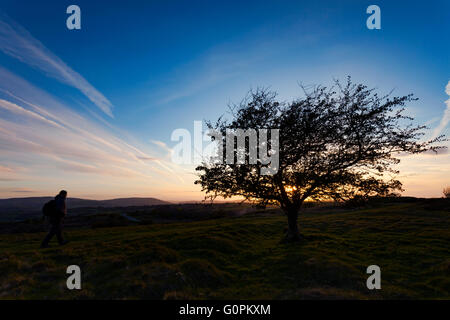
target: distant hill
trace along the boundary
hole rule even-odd
[[[53,197],[28,197],[26,198],[18,198],[0,199],[0,220],[14,220],[26,218],[30,215],[34,215],[41,211],[42,206],[49,200],[53,199]],[[71,209],[85,207],[104,207],[106,208],[115,207],[148,206],[171,204],[168,202],[153,198],[122,198],[106,200],[92,200],[76,198],[67,198],[67,205],[68,209]]]
[[[67,198],[67,204],[68,208],[87,207],[116,207],[139,206],[159,205],[164,204],[169,204],[169,202],[164,201],[154,198],[122,198],[106,200],[92,200],[76,198]],[[10,208],[36,210],[37,207],[39,211],[44,203],[54,198],[52,197],[28,197],[26,198],[18,198],[0,199],[0,209]]]

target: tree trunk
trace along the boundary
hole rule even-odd
[[[287,229],[285,240],[288,242],[295,242],[300,240],[300,235],[297,221],[298,219],[298,210],[290,210],[287,212],[288,224],[288,231]]]

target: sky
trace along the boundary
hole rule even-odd
[[[196,178],[194,165],[179,165],[171,161],[172,150],[177,143],[170,138],[175,129],[183,128],[193,132],[194,121],[215,120],[226,112],[228,103],[239,102],[251,88],[268,87],[278,92],[280,100],[288,101],[302,96],[299,85],[331,85],[334,79],[344,79],[348,76],[381,92],[402,96],[412,92],[419,100],[408,105],[407,112],[419,124],[426,124],[429,128],[424,139],[450,133],[450,63],[449,59],[450,5],[448,1],[190,1],[36,1],[0,0],[0,198],[52,195],[63,189],[69,190],[69,196],[96,199],[123,197],[154,197],[171,201],[201,200],[204,196],[193,182]],[[402,157],[398,170],[405,189],[404,196],[440,197],[445,186],[450,184],[450,156],[447,151],[437,155],[427,154]],[[81,30],[68,30],[66,8],[74,3],[81,8]],[[366,8],[374,3],[381,8],[381,30],[368,30]]]

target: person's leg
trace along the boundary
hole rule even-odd
[[[56,228],[55,224],[51,224],[51,227],[49,232],[44,239],[41,245],[41,247],[47,247],[49,242],[52,238],[57,232],[57,226]]]
[[[57,238],[58,242],[60,245],[65,243],[64,239],[62,235],[62,222],[59,222],[57,226],[56,233]]]

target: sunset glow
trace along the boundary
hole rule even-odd
[[[450,109],[450,88],[448,62],[448,42],[431,31],[448,23],[433,6],[426,8],[413,4],[401,9],[404,14],[400,17],[391,13],[398,4],[384,2],[383,26],[378,35],[366,28],[364,18],[353,13],[359,10],[364,14],[364,5],[335,5],[332,1],[324,12],[306,4],[291,5],[283,9],[263,6],[254,13],[249,10],[236,10],[224,3],[213,8],[203,7],[193,8],[180,4],[169,23],[157,15],[158,10],[165,10],[165,4],[147,4],[131,8],[118,15],[120,5],[113,2],[107,5],[118,10],[103,10],[102,5],[79,0],[84,11],[89,13],[80,31],[58,26],[65,16],[56,18],[62,8],[58,5],[22,6],[7,0],[0,13],[0,198],[52,195],[62,188],[69,190],[70,196],[97,199],[138,196],[174,201],[199,200],[204,198],[199,186],[194,185],[196,165],[178,165],[170,160],[176,142],[171,141],[171,133],[178,128],[192,129],[194,121],[219,118],[229,102],[238,102],[251,87],[268,86],[278,91],[281,100],[291,100],[303,94],[298,84],[330,84],[333,78],[344,78],[348,75],[383,92],[401,95],[413,93],[420,99],[406,107],[408,113],[430,128],[423,140],[449,133]],[[450,184],[450,154],[444,150],[438,154],[413,155],[401,158],[399,179],[403,182],[406,196],[427,197],[441,197],[443,188]],[[426,26],[410,24],[426,13],[430,22]],[[197,15],[195,21],[182,13],[194,9]],[[230,17],[226,20],[212,18],[218,13]],[[239,27],[229,27],[232,19]],[[204,23],[214,26],[205,28]]]

